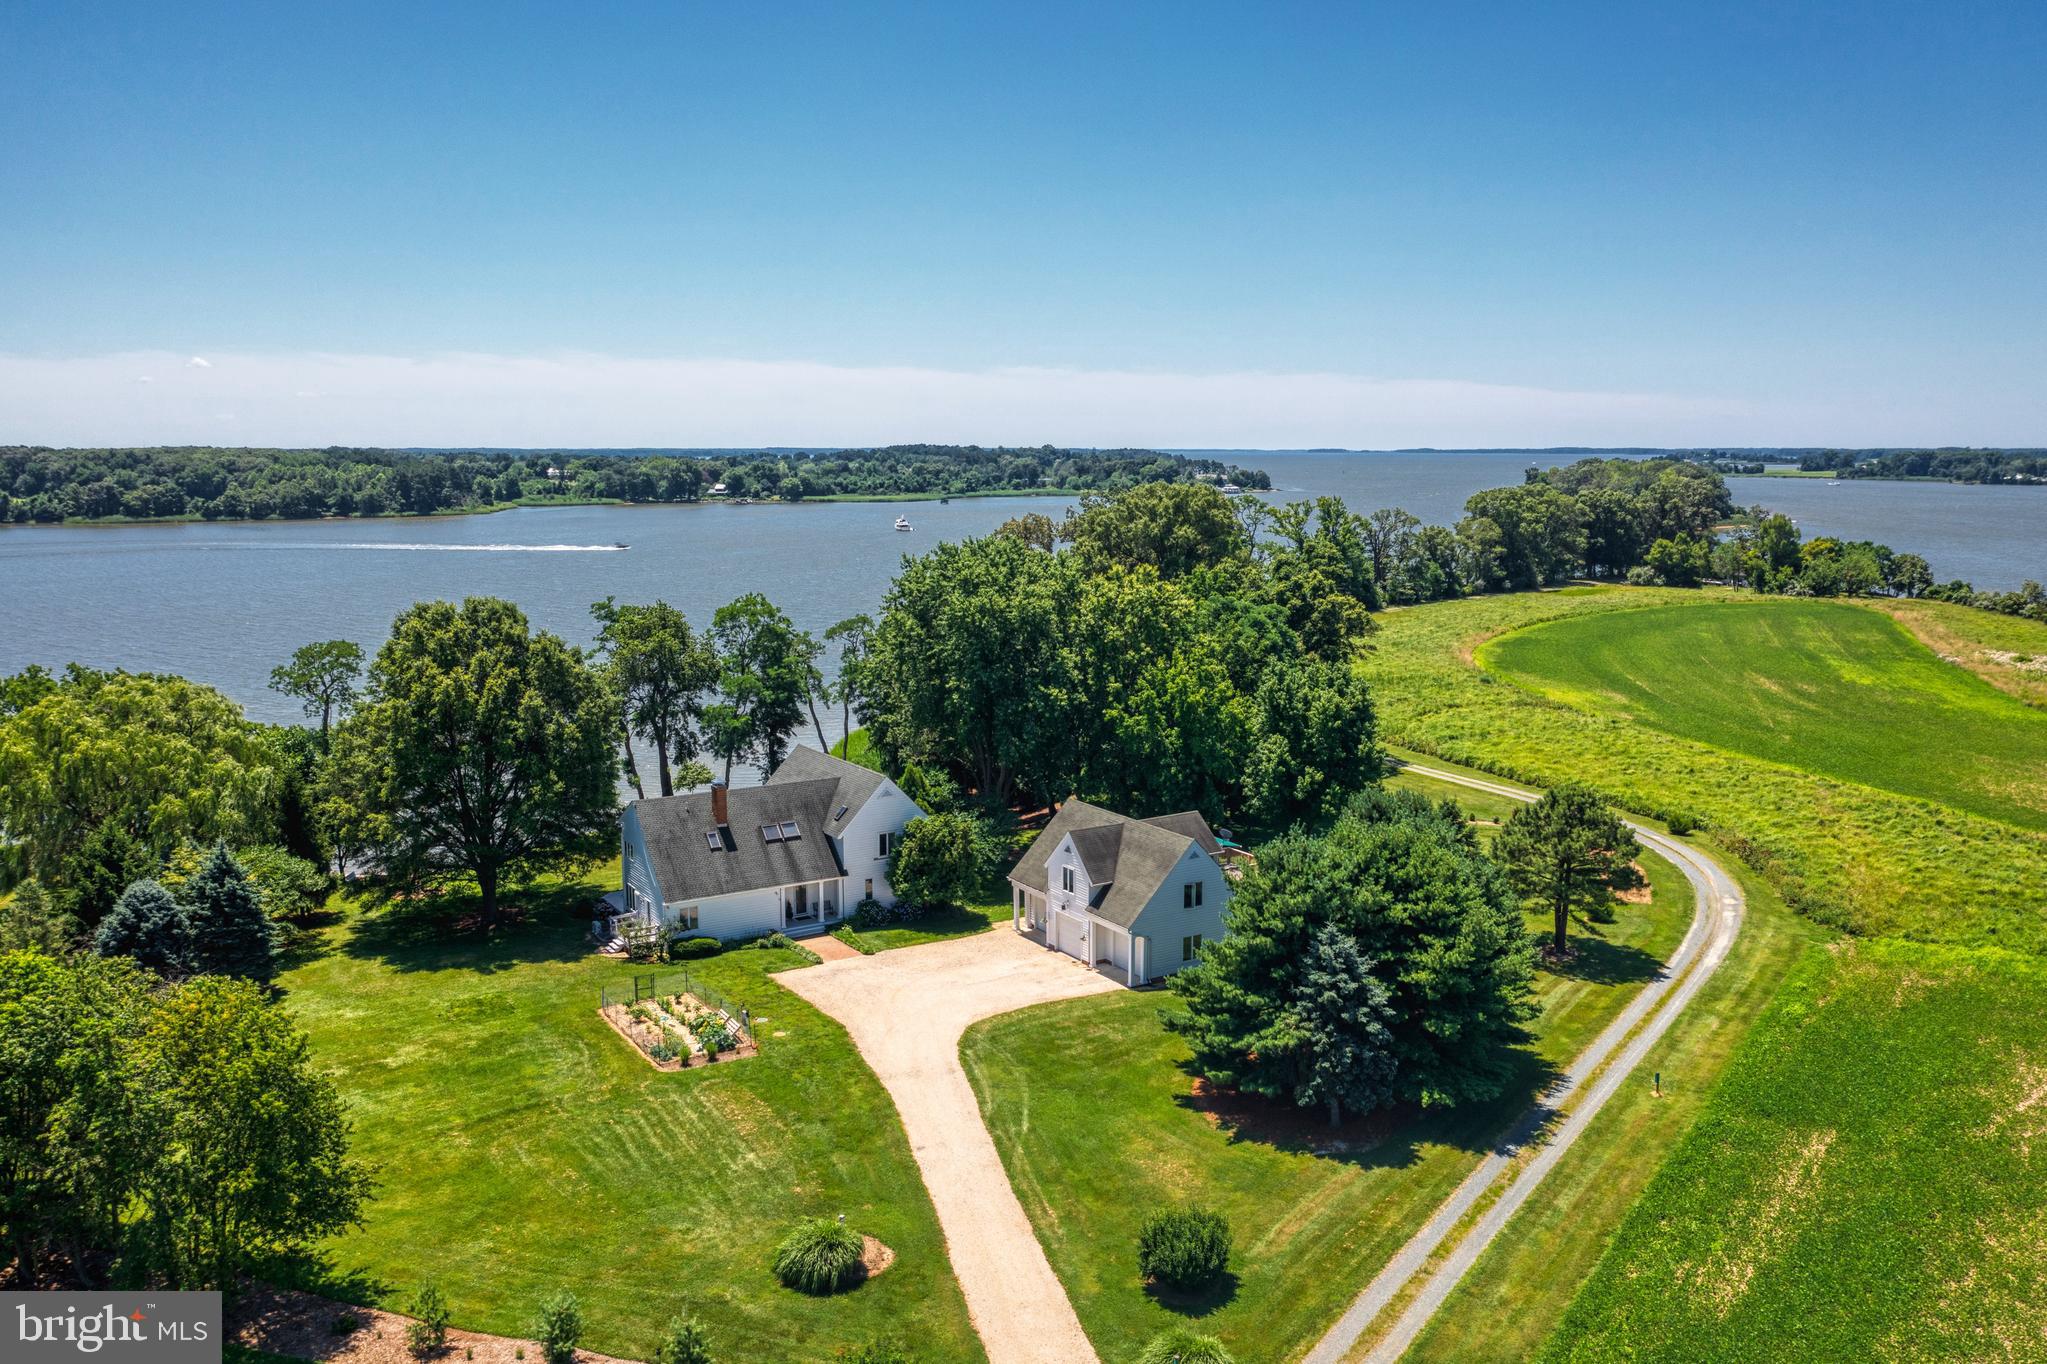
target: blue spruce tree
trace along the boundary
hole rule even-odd
[[[131,883],[100,922],[93,943],[99,955],[128,957],[148,969],[173,980],[194,970],[192,937],[184,908],[157,881],[146,879]]]
[[[192,941],[195,971],[269,982],[276,973],[276,954],[271,926],[244,871],[222,842],[209,853],[198,873],[186,883],[182,890]]]

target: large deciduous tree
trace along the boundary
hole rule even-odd
[[[630,737],[643,738],[656,752],[661,797],[674,794],[672,763],[694,762],[704,750],[698,727],[708,695],[718,681],[719,661],[708,640],[697,637],[683,613],[659,600],[651,605],[618,605],[609,597],[590,608],[600,624],[597,643],[604,674],[621,707],[627,739],[623,747],[630,775],[638,789],[637,769],[631,760]]]
[[[1552,951],[1560,957],[1568,952],[1567,927],[1575,914],[1596,922],[1611,921],[1617,892],[1638,887],[1644,882],[1635,862],[1641,855],[1640,845],[1620,817],[1588,787],[1570,783],[1551,789],[1509,817],[1493,844],[1492,855],[1504,868],[1514,887],[1526,903],[1553,916]]]
[[[296,650],[288,662],[273,669],[269,685],[272,690],[300,699],[307,715],[319,717],[322,745],[329,739],[332,719],[346,712],[355,700],[364,664],[364,652],[359,644],[344,639],[310,643]]]
[[[908,903],[926,906],[958,905],[972,897],[992,869],[998,855],[992,838],[978,819],[967,813],[941,811],[910,820],[891,860],[889,880],[900,897]]]
[[[617,717],[608,689],[576,650],[548,632],[532,632],[517,606],[494,598],[470,598],[460,604],[424,602],[403,612],[371,666],[365,702],[336,731],[334,764],[324,807],[343,835],[400,880],[435,880],[458,872],[474,875],[485,926],[495,923],[504,880],[600,854],[616,836]]]
[[[1169,581],[1240,555],[1249,548],[1248,539],[1226,496],[1209,483],[1145,483],[1112,496],[1099,493],[1083,494],[1079,508],[1061,528],[1061,537],[1094,562],[1152,568]]]
[[[718,656],[721,700],[706,709],[711,751],[723,760],[725,778],[729,781],[734,760],[752,758],[767,772],[779,766],[803,717],[803,705],[810,685],[812,645],[787,616],[764,595],[752,592],[717,610],[710,635]]]
[[[175,677],[72,670],[55,686],[30,688],[36,699],[0,721],[0,847],[7,847],[22,873],[35,877],[90,926],[134,876],[149,874],[180,841],[266,837],[275,825],[283,759],[261,731],[245,720],[239,707],[215,690]],[[95,867],[107,869],[89,903],[74,899],[81,881],[94,878]]]

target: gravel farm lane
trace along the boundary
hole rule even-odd
[[[1684,843],[1630,822],[1642,843],[1674,862],[1695,888],[1695,915],[1689,931],[1665,967],[1516,1124],[1408,1243],[1389,1261],[1305,1359],[1305,1364],[1392,1364],[1407,1350],[1459,1281],[1725,959],[1741,927],[1745,905],[1741,889],[1720,866]],[[1512,787],[1410,762],[1404,771],[1529,802],[1536,796]],[[1504,1191],[1468,1228],[1432,1270],[1428,1264],[1492,1187],[1511,1178]],[[1392,1323],[1362,1352],[1358,1346],[1393,1301],[1420,1275],[1422,1283]],[[1517,1170],[1517,1159],[1548,1132],[1550,1138]]]

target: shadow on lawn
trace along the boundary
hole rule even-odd
[[[1510,1052],[1509,1073],[1499,1097],[1446,1110],[1428,1110],[1407,1102],[1349,1118],[1333,1129],[1322,1110],[1295,1106],[1257,1096],[1213,1087],[1187,1061],[1180,1064],[1191,1080],[1190,1091],[1175,1098],[1177,1105],[1202,1114],[1233,1142],[1254,1142],[1283,1150],[1343,1161],[1363,1169],[1404,1168],[1418,1161],[1423,1145],[1447,1146],[1477,1155],[1493,1152],[1515,1138],[1523,1126],[1520,1120],[1562,1071],[1523,1045]]]
[[[377,960],[397,971],[421,971],[459,968],[488,973],[534,963],[564,963],[586,959],[593,953],[586,920],[573,916],[595,898],[591,886],[582,882],[543,883],[502,897],[499,922],[487,930],[479,923],[476,897],[459,893],[409,898],[386,894],[366,902],[368,910],[355,918],[339,940],[339,949],[353,957]]]
[[[1225,1271],[1217,1280],[1206,1288],[1195,1292],[1176,1290],[1150,1280],[1145,1285],[1145,1292],[1156,1304],[1181,1315],[1194,1318],[1205,1317],[1229,1304],[1237,1296],[1240,1280],[1235,1271]]]

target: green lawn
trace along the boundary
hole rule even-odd
[[[1450,1191],[1553,1071],[1614,1015],[1676,944],[1692,914],[1688,888],[1674,866],[1648,858],[1655,898],[1649,906],[1625,906],[1618,922],[1581,937],[1582,955],[1572,975],[1540,974],[1534,1040],[1521,1051],[1517,1085],[1495,1105],[1354,1130],[1346,1147],[1322,1150],[1326,1133],[1312,1120],[1273,1129],[1221,1123],[1192,1106],[1186,1047],[1159,1020],[1178,1001],[1162,992],[1121,992],[1023,1010],[975,1025],[962,1042],[962,1057],[1009,1175],[1084,1325],[1105,1360],[1117,1361],[1182,1314],[1147,1295],[1134,1270],[1134,1243],[1142,1210],[1179,1202],[1201,1202],[1225,1212],[1236,1230],[1235,1289],[1224,1301],[1198,1306],[1194,1315],[1247,1362],[1295,1357],[1326,1329],[1344,1304]]]
[[[880,951],[967,936],[986,931],[998,923],[1006,924],[1011,914],[1011,905],[1005,901],[1000,903],[982,903],[930,911],[911,923],[898,926],[858,931],[847,929],[842,934],[849,942],[865,951]]]
[[[2047,829],[2047,715],[1940,658],[1885,615],[1840,602],[1722,602],[1654,608],[1608,616],[1572,618],[1506,634],[1483,645],[1475,656],[1481,666],[1543,696],[1584,709],[1626,718],[1717,747],[1930,801],[2034,829]]]
[[[1390,742],[1533,784],[1583,779],[1629,810],[1660,817],[1683,815],[1709,826],[1717,841],[1763,873],[1794,907],[1825,923],[1867,933],[2047,952],[2047,834],[1834,776],[1809,773],[1635,722],[1612,710],[1567,704],[1497,679],[1472,662],[1485,641],[1523,627],[1597,615],[1600,627],[1628,630],[1624,615],[1648,608],[1714,611],[1727,602],[1801,617],[1807,603],[1718,590],[1601,588],[1475,598],[1386,612],[1361,667],[1371,685],[1383,736]],[[1962,647],[2005,649],[2038,638],[2028,654],[2047,653],[2047,626],[1959,608],[1925,615]],[[1715,676],[1711,659],[1699,659],[1699,694],[1734,685],[1731,667]],[[1961,765],[1996,763],[1995,750],[1951,753]],[[1740,664],[1744,672],[1777,666],[1771,659],[1751,655]],[[1882,616],[1875,608],[1841,602],[1838,609]]]
[[[634,967],[587,954],[582,930],[561,905],[615,882],[615,875],[528,898],[535,919],[486,943],[393,916],[356,913],[326,931],[281,982],[287,1005],[311,1032],[316,1060],[334,1074],[354,1114],[356,1152],[377,1166],[380,1185],[363,1228],[330,1241],[331,1292],[397,1307],[425,1276],[438,1278],[459,1326],[514,1335],[530,1334],[536,1304],[560,1286],[582,1295],[593,1350],[648,1358],[662,1322],[684,1306],[705,1318],[720,1358],[810,1363],[885,1331],[901,1333],[934,1361],[982,1358],[946,1259],[941,1235],[891,1103],[837,1026],[769,979],[799,961],[791,953],[740,948],[688,968],[760,1017],[761,1055],[680,1073],[655,1072],[597,1017],[598,988],[628,982]],[[843,1214],[898,1252],[888,1273],[844,1296],[816,1300],[779,1287],[767,1268],[775,1241],[802,1216]]]
[[[1704,1115],[1634,1208],[1540,1359],[1555,1364],[1603,1361],[2040,1360],[2047,1356],[2047,964],[2012,954],[1937,948],[1891,941],[1815,948],[1745,1043]]]

